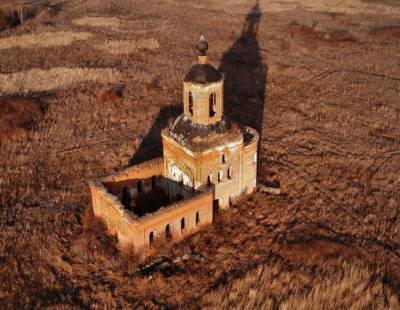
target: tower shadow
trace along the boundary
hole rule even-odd
[[[149,131],[142,140],[138,148],[130,160],[128,165],[133,165],[138,164],[147,160],[153,159],[162,156],[162,149],[161,132],[164,128],[168,126],[169,121],[176,118],[180,114],[182,110],[181,105],[174,104],[162,107],[153,124]]]
[[[261,136],[264,107],[264,102],[266,94],[266,86],[268,67],[263,63],[257,38],[257,36],[261,15],[259,4],[259,0],[255,4],[247,15],[240,37],[235,42],[230,49],[223,54],[222,60],[218,69],[225,75],[224,92],[224,113],[232,120],[243,126],[249,126],[257,130]],[[181,105],[171,105],[161,109],[157,117],[150,130],[143,139],[138,149],[130,160],[129,164],[133,165],[162,155],[161,138],[161,130],[165,128],[170,120],[177,117],[182,110]]]
[[[263,62],[257,37],[260,21],[262,16],[258,0],[247,15],[243,28],[240,36],[228,51],[224,53],[219,69],[226,77],[224,87],[224,113],[232,120],[243,126],[249,126],[257,130],[261,136],[264,108],[264,103],[267,89],[266,86],[268,69],[267,65]]]

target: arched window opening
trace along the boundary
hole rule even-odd
[[[155,238],[154,234],[155,235],[153,231],[151,233],[150,231],[149,238],[149,245],[152,246],[154,245]]]
[[[189,112],[193,117],[193,99],[192,92],[189,92],[188,95],[189,108]]]
[[[156,176],[152,176],[151,180],[152,188],[153,189],[157,186],[156,182],[157,184]]]
[[[142,193],[143,191],[143,180],[142,182],[141,180],[137,182],[137,193]]]
[[[209,117],[214,117],[216,113],[216,95],[215,93],[211,93],[209,97]]]
[[[181,231],[182,233],[185,229],[185,218],[182,218],[181,221]]]
[[[196,213],[196,225],[197,227],[200,223],[200,215],[198,210]]]
[[[227,173],[228,175],[228,179],[232,179],[233,175],[233,171],[232,167],[229,167],[228,169],[228,173]]]
[[[222,156],[222,163],[226,163],[227,161],[227,155],[224,153]]]
[[[171,225],[169,224],[167,224],[165,228],[165,237],[167,241],[168,241],[172,240],[172,236]]]
[[[223,181],[223,171],[219,171],[218,176],[218,181],[221,182]]]

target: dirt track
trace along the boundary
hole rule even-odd
[[[2,96],[1,105],[12,100],[32,102],[36,100],[47,109],[34,115],[34,126],[9,122],[10,114],[0,117],[1,132],[7,132],[0,139],[0,275],[0,299],[10,305],[93,305],[124,306],[128,304],[163,305],[186,305],[200,301],[202,295],[247,274],[261,265],[295,277],[300,289],[306,291],[316,284],[317,274],[322,276],[340,268],[341,261],[368,267],[387,289],[398,293],[400,289],[400,102],[400,7],[389,1],[348,1],[342,6],[329,7],[317,1],[283,4],[277,1],[261,1],[258,8],[253,1],[235,0],[198,5],[195,1],[139,2],[112,2],[91,1],[68,1],[37,12],[35,16],[17,27],[0,32],[0,40],[25,34],[64,31],[92,33],[85,40],[51,45],[0,49],[0,81],[37,68],[42,73],[53,68],[97,69],[118,71],[117,79],[84,79],[79,83],[61,85],[63,80],[70,81],[73,70],[67,70],[43,92],[35,91],[35,83],[15,85],[16,92]],[[171,278],[156,273],[151,279],[138,276],[135,262],[123,258],[115,251],[113,241],[103,236],[100,228],[94,227],[85,209],[90,203],[87,181],[159,154],[159,131],[180,112],[181,79],[195,59],[194,43],[200,34],[205,34],[210,45],[210,57],[216,66],[227,74],[226,113],[233,118],[261,130],[259,182],[279,181],[284,194],[276,198],[261,193],[245,198],[229,212],[218,217],[217,225],[162,253],[175,257],[185,253],[200,255],[203,260],[185,262]],[[142,42],[147,39],[157,43],[158,49],[133,47],[130,53],[119,55],[107,50],[108,42]],[[278,304],[290,298],[292,291],[272,292],[270,296]],[[86,16],[106,17],[103,22],[79,23],[73,21]],[[303,275],[309,277],[309,281],[301,281]]]

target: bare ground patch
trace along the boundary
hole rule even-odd
[[[322,12],[341,13],[350,15],[363,14],[389,15],[400,14],[399,6],[399,2],[395,0],[332,0],[328,1],[322,0],[298,0],[286,1],[274,0],[272,1],[259,1],[261,11],[274,13],[294,10],[297,8],[303,8],[309,11],[318,12]],[[221,1],[213,0],[206,3],[196,3],[193,8],[209,9],[211,8],[220,11],[233,11],[237,12],[243,10],[243,1],[239,0],[233,0],[229,1],[229,5],[221,5]],[[170,1],[177,3],[177,1]]]
[[[310,46],[319,44],[322,41],[335,43],[342,42],[348,42],[353,44],[357,42],[357,38],[347,29],[331,29],[325,28],[318,26],[311,26],[303,24],[299,24],[296,22],[292,22],[289,28],[289,33],[291,37],[296,38],[301,38],[307,42]]]
[[[2,31],[9,28],[13,28],[19,25],[25,21],[32,18],[37,14],[36,9],[32,6],[16,3],[6,3],[4,4],[0,4],[0,31]]]
[[[378,4],[390,6],[395,7],[400,7],[400,2],[397,0],[362,0],[362,2],[367,3],[374,4]]]
[[[61,32],[47,32],[35,34],[27,34],[19,36],[13,36],[0,39],[0,50],[5,49],[18,48],[16,47],[25,48],[43,47],[60,46],[65,46],[70,44],[74,41],[81,41],[89,39],[93,35],[89,34],[91,33],[85,32],[59,31]]]
[[[141,50],[151,50],[158,49],[159,45],[158,41],[154,38],[148,38],[150,39],[129,40],[113,41],[109,41],[102,44],[95,45],[96,48],[112,54],[129,54],[136,51]]]
[[[0,143],[5,139],[27,135],[29,131],[35,128],[44,114],[46,109],[46,106],[34,99],[29,99],[17,97],[0,98]]]
[[[346,1],[338,0],[327,1],[321,0],[297,0],[290,3],[294,6],[300,6],[308,10],[313,11],[323,11],[337,13],[342,13],[351,15],[358,14],[370,14],[389,15],[400,14],[400,10],[396,7],[387,5],[388,2],[395,2],[392,0],[368,0],[368,2],[363,0],[350,0]],[[287,5],[285,1],[274,1],[274,7],[275,11],[282,11],[288,9]],[[269,4],[265,4],[263,8],[267,11],[271,11]]]
[[[9,74],[0,74],[0,93],[9,94],[14,94],[24,92],[34,92],[47,91],[55,89],[63,88],[70,85],[81,82],[93,82],[110,83],[118,81],[121,76],[117,70],[113,69],[99,69],[77,68],[58,67],[47,70],[34,69],[27,71],[20,72]]]

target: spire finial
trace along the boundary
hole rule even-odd
[[[207,63],[207,59],[206,52],[208,49],[208,44],[204,37],[205,36],[201,36],[196,46],[196,47],[200,53],[199,56],[199,63],[201,64],[205,64]]]
[[[200,52],[200,56],[206,56],[206,52],[208,49],[208,44],[204,37],[205,36],[201,36],[198,42],[196,48],[197,46],[198,51]]]

